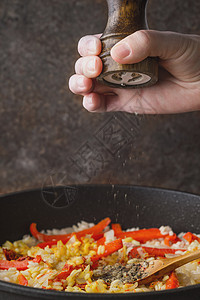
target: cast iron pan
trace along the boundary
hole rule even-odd
[[[113,222],[120,222],[124,229],[137,226],[142,228],[155,227],[159,227],[162,225],[170,225],[175,232],[190,231],[198,233],[200,229],[199,214],[200,216],[200,196],[174,191],[142,187],[129,186],[93,185],[73,185],[75,186],[50,188],[27,191],[11,194],[0,197],[1,206],[0,213],[0,245],[7,240],[13,241],[19,239],[25,234],[29,233],[29,227],[30,223],[34,222],[38,223],[39,230],[43,229],[60,228],[73,225],[82,220],[93,222],[97,222],[103,218],[110,217]],[[200,299],[200,285],[193,286],[167,291],[143,293],[131,294],[94,294],[72,293],[61,292],[25,287],[0,281],[0,300],[4,300],[47,299],[51,300],[58,299],[117,299],[170,300],[184,300],[192,298],[194,300]]]

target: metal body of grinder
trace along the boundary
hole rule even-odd
[[[108,21],[104,32],[101,38],[102,44],[102,50],[100,57],[103,63],[103,70],[97,80],[106,85],[117,88],[137,88],[154,85],[158,79],[158,63],[157,58],[149,57],[139,63],[131,64],[125,64],[121,65],[113,60],[110,54],[111,48],[118,42],[127,36],[141,29],[148,29],[146,18],[146,8],[147,0],[107,0],[108,6]]]

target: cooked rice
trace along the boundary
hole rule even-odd
[[[37,247],[38,241],[29,235],[25,235],[21,240],[13,242],[7,241],[0,248],[0,260],[5,260],[3,248],[9,249],[26,256],[34,257],[41,256],[42,260],[38,262],[29,261],[27,270],[19,271],[15,268],[11,268],[8,270],[0,270],[0,280],[19,284],[19,274],[22,274],[28,281],[28,286],[46,289],[53,289],[59,291],[91,293],[133,293],[165,290],[168,277],[170,276],[166,275],[152,285],[146,285],[138,286],[138,282],[130,283],[124,283],[118,279],[112,281],[109,285],[102,279],[94,280],[92,267],[92,263],[90,257],[97,254],[103,254],[105,250],[104,245],[97,246],[97,242],[89,235],[79,240],[74,236],[65,244],[60,241],[50,249],[48,246],[43,249]],[[165,248],[164,239],[151,240],[141,245],[140,242],[134,240],[130,237],[123,239],[123,248],[101,260],[101,265],[114,265],[124,259],[128,265],[138,261],[135,257],[131,259],[128,255],[131,250],[136,246],[145,246],[150,247]],[[196,260],[176,269],[175,272],[178,278],[181,287],[200,283],[200,260]],[[75,231],[76,232],[92,227],[95,224],[82,221],[70,228],[47,230],[46,234],[67,234]],[[172,249],[182,249],[186,251],[194,251],[200,248],[200,243],[196,240],[190,244],[183,238],[183,232],[178,236],[181,240],[171,246]],[[87,266],[83,269],[79,268],[73,270],[69,276],[65,279],[56,279],[56,277],[62,270],[66,263],[75,266],[80,266],[86,262]],[[112,229],[108,228],[104,234],[105,238],[105,245],[116,239]],[[161,226],[160,230],[162,234],[174,235],[172,229],[168,226]],[[149,262],[154,261],[154,257],[149,257],[145,259]],[[186,252],[176,251],[175,255],[180,255]],[[165,257],[173,257],[174,255],[170,254]],[[128,231],[133,230],[133,228],[126,230]],[[140,228],[134,228],[135,231]]]

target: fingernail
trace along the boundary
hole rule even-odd
[[[93,104],[92,97],[88,95],[86,96],[84,96],[83,99],[83,105],[88,111],[88,107],[90,110],[90,108]]]
[[[79,77],[77,80],[77,82],[78,86],[82,88],[85,87],[84,78],[83,77]]]
[[[87,45],[87,49],[89,53],[93,54],[95,52],[96,48],[96,43],[95,39],[88,39],[86,45]]]
[[[93,100],[91,96],[88,96],[86,100],[89,105],[93,104]]]
[[[87,68],[89,72],[94,73],[95,71],[95,60],[94,59],[90,59],[87,64]]]
[[[128,44],[124,43],[121,43],[113,47],[114,54],[118,57],[121,58],[125,58],[130,55],[131,51],[131,50]]]

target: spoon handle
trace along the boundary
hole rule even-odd
[[[191,252],[181,255],[177,257],[166,259],[155,260],[153,264],[148,267],[145,271],[142,278],[137,282],[140,284],[147,284],[163,276],[168,273],[169,273],[179,267],[190,262],[200,258],[200,250],[196,250],[198,251]]]
[[[169,265],[169,266],[172,265],[174,269],[179,267],[192,261],[200,258],[200,250],[198,250],[196,251],[187,253],[174,258],[166,259],[166,266]]]

